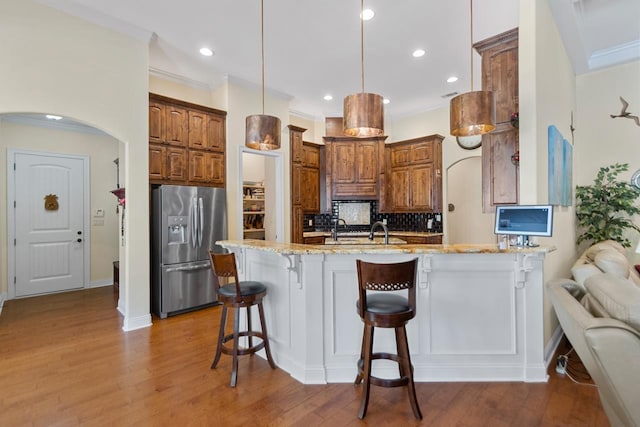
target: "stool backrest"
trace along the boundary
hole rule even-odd
[[[237,297],[241,295],[240,289],[240,285],[237,272],[235,256],[234,253],[215,253],[210,250],[209,253],[213,275],[213,281],[216,294],[221,286],[221,278],[224,278],[223,283],[227,284],[229,279],[233,279],[235,284],[236,292]]]
[[[394,263],[371,263],[360,260],[356,260],[359,290],[359,314],[362,318],[366,309],[366,291],[394,291],[408,289],[408,296],[409,306],[412,311],[415,311],[416,303],[416,289],[415,285],[417,280],[417,258],[406,262]]]

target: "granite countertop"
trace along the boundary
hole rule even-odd
[[[389,230],[389,235],[398,236],[413,236],[420,237],[437,236],[441,236],[444,234],[441,232],[429,232],[407,231],[401,231]],[[309,231],[303,233],[303,237],[331,237],[331,231]],[[370,232],[364,231],[359,231],[357,232],[339,232],[337,236],[351,236],[355,237],[362,236],[368,236]],[[377,231],[373,234],[376,236],[382,236],[385,234],[381,231]]]
[[[318,245],[283,243],[258,240],[226,240],[215,242],[223,247],[236,248],[246,248],[277,253],[285,255],[326,254],[394,253],[437,254],[472,254],[477,253],[481,254],[500,253],[548,253],[556,250],[555,246],[519,247],[512,247],[500,250],[497,244],[438,244],[418,245],[414,244],[384,245],[377,244],[365,245]]]

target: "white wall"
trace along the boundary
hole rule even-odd
[[[262,114],[262,106],[261,89],[240,81],[230,81],[227,86],[228,100],[227,131],[227,173],[226,177],[228,212],[229,239],[243,239],[240,234],[242,213],[238,209],[241,197],[240,191],[242,178],[238,173],[240,158],[240,147],[245,145],[245,120],[248,115]],[[279,117],[282,125],[281,134],[281,148],[276,152],[282,156],[283,174],[283,201],[282,212],[284,220],[284,241],[290,241],[290,187],[289,158],[289,133],[287,128],[289,115],[289,100],[272,95],[267,91],[265,95],[265,114]]]
[[[630,119],[610,118],[610,114],[616,115],[620,113],[622,105],[619,97],[622,96],[629,104],[628,110],[635,115],[640,114],[640,60],[579,76],[576,81],[577,112],[576,119],[576,145],[574,153],[574,184],[579,185],[591,185],[600,167],[618,163],[629,163],[629,171],[621,175],[621,179],[628,180],[634,172],[640,168],[640,128]],[[633,252],[640,236],[637,232],[631,232],[627,234],[633,244],[629,251],[635,258],[635,264],[640,263],[640,259]],[[640,226],[640,218],[635,217],[634,222]]]
[[[118,216],[115,211],[117,200],[109,191],[116,188],[116,167],[112,160],[118,157],[119,142],[112,137],[34,126],[4,121],[0,131],[0,176],[6,176],[6,154],[8,148],[79,155],[87,155],[90,160],[90,206],[91,212],[101,208],[105,213],[104,224],[100,226],[89,224],[91,241],[90,282],[96,284],[112,283],[112,262],[118,260],[119,252]],[[6,200],[7,194],[5,180],[0,188],[0,200]],[[0,275],[0,289],[6,289],[6,275]],[[3,235],[0,241],[0,247],[6,247],[8,243]],[[7,224],[3,213],[0,227],[6,229]]]
[[[20,112],[53,113],[72,118],[106,132],[125,144],[125,183],[127,198],[126,234],[119,258],[123,267],[121,296],[125,330],[150,325],[149,304],[148,158],[148,112],[148,53],[147,42],[124,36],[30,1],[0,2],[0,41],[0,72],[0,114]],[[6,239],[6,227],[0,233]],[[6,264],[6,251],[2,259]]]

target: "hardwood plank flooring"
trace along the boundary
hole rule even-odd
[[[107,425],[130,426],[333,426],[371,425],[382,426],[412,425],[451,426],[609,426],[595,387],[576,384],[552,370],[547,384],[507,383],[417,383],[417,394],[424,417],[421,423],[414,419],[404,388],[386,389],[373,386],[366,420],[357,419],[361,389],[350,384],[302,385],[281,370],[273,370],[259,357],[240,358],[238,384],[235,390],[229,387],[231,366],[229,357],[223,355],[217,369],[210,370],[221,309],[214,307],[161,320],[155,319],[152,327],[126,333],[121,330],[121,317],[116,311],[112,288],[107,287],[60,294],[7,301],[0,316],[0,426],[100,426]]]

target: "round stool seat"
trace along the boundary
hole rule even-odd
[[[267,291],[266,287],[263,283],[255,281],[239,281],[241,296],[250,296],[259,294]],[[225,297],[236,297],[236,289],[235,284],[228,284],[230,285],[221,286],[218,291],[218,294]]]
[[[369,294],[366,299],[366,304],[365,311],[377,314],[388,314],[401,313],[411,310],[408,299],[400,295],[394,294]],[[356,303],[356,306],[359,310],[359,299]]]

